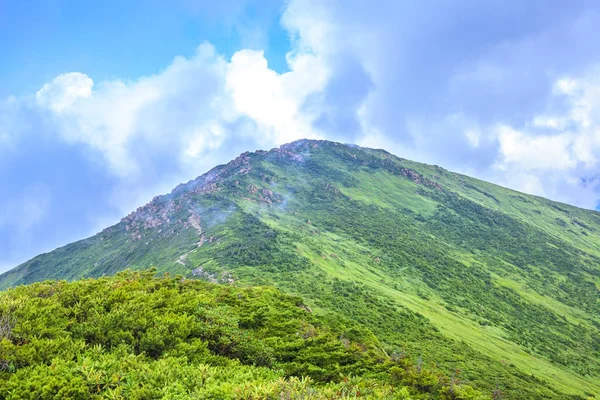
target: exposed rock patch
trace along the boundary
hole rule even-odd
[[[213,283],[217,283],[224,284],[224,283],[231,284],[236,283],[231,273],[224,271],[219,274],[215,273],[211,273],[207,271],[201,266],[200,266],[192,270],[192,275],[200,279],[208,281]]]

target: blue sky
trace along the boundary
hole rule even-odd
[[[279,23],[283,2],[278,0],[248,1],[220,1],[216,6],[209,3],[183,0],[168,2],[155,0],[141,1],[96,1],[50,0],[26,1],[0,0],[0,48],[4,59],[0,66],[0,96],[33,94],[44,84],[65,71],[84,71],[96,81],[111,79],[132,79],[157,72],[166,67],[176,55],[190,56],[201,42],[208,41],[217,47],[220,53],[229,56],[241,48],[265,49],[275,69],[286,69],[285,54],[289,49],[288,36]]]
[[[150,199],[247,150],[272,147],[303,137],[330,139],[386,149],[403,157],[435,164],[522,191],[589,208],[597,208],[600,197],[598,182],[600,147],[600,40],[600,6],[594,1],[533,0],[529,1],[432,0],[418,1],[301,0],[143,1],[0,0],[0,269],[4,271],[37,254],[97,232]]]

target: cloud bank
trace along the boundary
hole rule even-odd
[[[38,253],[96,232],[149,199],[249,149],[269,148],[303,137],[329,139],[387,149],[403,157],[439,165],[516,189],[593,209],[599,201],[598,175],[600,155],[600,56],[600,42],[591,40],[600,28],[600,7],[584,1],[568,6],[561,2],[533,1],[525,3],[463,1],[450,3],[432,0],[417,3],[387,2],[290,0],[280,19],[293,44],[286,57],[289,71],[281,74],[271,69],[263,51],[242,48],[227,60],[209,43],[201,44],[191,58],[177,57],[161,71],[134,80],[95,81],[82,70],[60,74],[28,97],[0,99],[0,192],[5,194],[0,200],[0,269],[12,266]]]

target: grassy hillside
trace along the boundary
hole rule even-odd
[[[127,268],[141,269],[156,266],[159,270],[226,284],[243,285],[273,285],[288,293],[302,296],[310,307],[318,313],[332,312],[355,320],[374,332],[387,354],[400,354],[416,363],[433,364],[450,375],[455,374],[491,396],[496,387],[511,399],[588,397],[600,392],[600,214],[523,194],[438,168],[400,159],[384,151],[320,141],[300,141],[266,152],[248,153],[154,200],[98,235],[35,258],[0,277],[0,288],[47,279],[70,279],[108,275]]]

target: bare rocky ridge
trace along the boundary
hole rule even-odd
[[[172,192],[166,195],[156,197],[148,204],[139,208],[121,220],[124,229],[130,233],[132,240],[141,240],[143,230],[165,227],[172,223],[181,224],[184,229],[195,228],[200,236],[202,232],[200,215],[195,211],[192,197],[198,194],[218,192],[224,180],[235,175],[243,176],[252,171],[251,161],[252,157],[261,156],[270,156],[298,163],[303,163],[310,157],[311,151],[319,149],[320,141],[303,139],[267,151],[245,152],[227,164],[216,167],[197,178],[187,183],[178,185]],[[443,190],[442,185],[410,168],[399,167],[391,155],[385,159],[371,160],[362,164],[367,166],[377,163],[395,174],[401,175],[425,187]],[[262,188],[249,183],[245,188],[240,188],[240,195],[248,200],[254,200],[267,205],[284,202],[284,196],[277,193],[271,188]],[[191,215],[186,220],[174,219],[174,215],[183,209],[188,210]],[[263,182],[272,183],[267,175],[260,173]],[[339,192],[339,190],[328,183],[324,190],[333,190]],[[349,148],[356,148],[359,152],[361,147],[347,146]],[[235,179],[235,185],[239,187],[240,181]],[[350,152],[350,157],[356,159],[356,155]],[[338,143],[333,144],[337,146],[346,146]]]
[[[227,164],[215,168],[188,183],[178,185],[171,193],[153,198],[151,202],[139,208],[122,219],[120,226],[129,233],[132,241],[138,241],[142,239],[145,231],[159,229],[161,234],[168,235],[175,234],[172,225],[181,225],[183,229],[195,228],[199,236],[202,234],[201,217],[194,207],[193,196],[200,194],[218,192],[222,183],[226,178],[237,175],[247,175],[252,169],[250,163],[251,157],[269,155],[299,163],[304,162],[309,153],[305,150],[318,148],[318,142],[301,140],[268,151],[245,152]],[[260,202],[269,205],[284,202],[284,197],[268,188],[261,188],[249,183],[245,188],[245,192],[241,191],[240,195],[246,199],[251,200],[255,199]],[[187,210],[190,215],[185,219],[174,217],[182,210]],[[262,180],[266,182],[268,178],[263,172]],[[239,185],[239,180],[235,180],[236,185]]]

